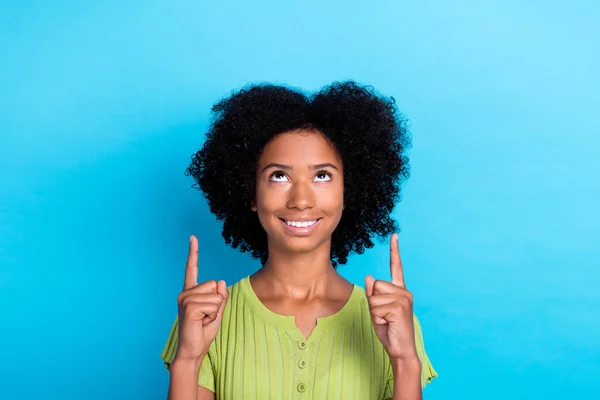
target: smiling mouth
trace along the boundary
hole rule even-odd
[[[283,225],[286,232],[293,236],[306,237],[311,235],[314,230],[319,224],[322,218],[318,218],[313,220],[305,221],[300,221],[286,220],[282,218],[279,218]]]
[[[280,220],[290,227],[299,228],[306,228],[310,227],[314,225],[320,220],[323,218],[318,218],[313,220],[305,221],[300,221],[286,220],[282,218],[280,218]]]

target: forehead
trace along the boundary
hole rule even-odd
[[[318,164],[327,162],[341,164],[341,159],[339,154],[333,146],[320,132],[305,130],[296,130],[298,131],[287,132],[277,136],[265,146],[259,160],[259,164],[266,163],[276,162],[284,164]]]

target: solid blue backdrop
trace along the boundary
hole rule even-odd
[[[196,234],[200,241],[200,279],[227,279],[228,285],[257,269],[258,262],[224,245],[218,225],[190,178],[183,174],[192,154],[201,147],[214,102],[250,82],[271,81],[314,90],[335,80],[354,79],[395,97],[402,112],[410,119],[412,176],[395,213],[401,227],[400,244],[408,288],[413,292],[429,355],[440,376],[424,392],[427,399],[547,399],[588,398],[600,391],[600,296],[597,286],[600,279],[599,150],[600,62],[600,6],[594,1],[332,1],[285,2],[277,1],[41,1],[2,2],[0,17],[0,320],[0,399],[164,399],[169,377],[159,357],[176,312],[176,297],[181,289],[189,235]],[[366,273],[389,279],[387,241],[354,258],[339,271],[361,286]]]

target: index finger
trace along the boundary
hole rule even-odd
[[[197,278],[198,280],[198,242],[196,237],[192,235],[190,238],[189,252],[185,270],[184,290],[190,289],[198,285]]]
[[[399,287],[406,288],[405,284],[402,264],[400,256],[398,236],[395,232],[390,241],[390,270],[391,274],[392,282]]]

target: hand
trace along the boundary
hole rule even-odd
[[[206,354],[219,329],[224,309],[229,295],[225,281],[219,281],[211,280],[198,284],[198,242],[196,236],[191,236],[189,251],[185,272],[185,277],[183,290],[178,297],[178,317],[179,323],[177,352],[175,358],[191,361],[198,361]]]
[[[369,274],[366,278],[366,291],[369,303],[372,320],[376,334],[390,357],[394,361],[410,361],[418,359],[415,342],[413,316],[413,295],[406,289],[398,244],[398,234],[393,234],[390,241],[390,267],[392,282],[376,280]]]

